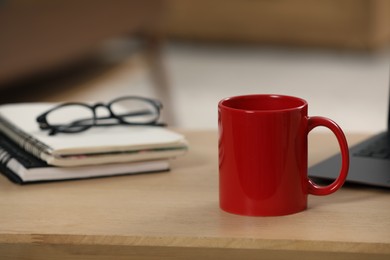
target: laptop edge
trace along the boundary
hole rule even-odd
[[[390,126],[390,89],[389,92],[389,98],[388,107],[389,105],[387,120],[387,131],[373,136],[366,140],[350,148],[350,167],[347,179],[347,182],[351,182],[356,183],[376,186],[390,188],[390,160],[386,159],[367,157],[357,156],[356,154],[364,148],[389,134]],[[341,165],[341,157],[339,153],[309,168],[309,177],[332,180],[338,177]]]

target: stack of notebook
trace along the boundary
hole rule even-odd
[[[21,183],[76,179],[153,172],[166,171],[170,169],[169,160],[183,154],[187,151],[187,142],[183,136],[166,128],[154,126],[137,126],[133,127],[127,126],[93,127],[84,132],[69,134],[58,134],[50,137],[46,131],[41,130],[36,121],[37,116],[56,105],[49,103],[20,103],[18,104],[8,104],[0,106],[0,172],[16,183]]]

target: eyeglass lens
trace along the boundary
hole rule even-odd
[[[87,105],[73,103],[61,106],[47,114],[46,120],[49,125],[56,126],[59,131],[76,132],[81,131],[95,124],[97,125],[114,124],[119,122],[113,118],[112,118],[107,109],[103,107],[97,107],[95,117],[93,108]],[[109,107],[116,118],[120,118],[123,122],[131,124],[147,124],[157,122],[159,115],[159,107],[151,101],[142,99],[132,98],[125,98],[123,99],[119,99],[110,104]]]
[[[94,115],[93,110],[86,106],[74,104],[68,104],[70,105],[65,105],[53,111],[47,115],[47,120],[48,124],[55,126],[64,126],[67,130],[72,131],[78,131],[83,129],[87,126],[93,124]]]
[[[134,99],[130,98],[128,99],[121,99],[116,101],[112,103],[110,107],[115,116],[120,117],[123,121],[128,123],[143,124],[154,122],[158,119],[159,114],[158,109],[153,103],[140,99]]]

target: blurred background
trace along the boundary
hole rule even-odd
[[[81,0],[77,1],[49,0],[28,1],[24,0],[0,0],[0,103],[21,102],[108,101],[113,98],[125,95],[139,95],[161,99],[164,105],[163,117],[170,125],[176,127],[200,129],[217,129],[217,104],[220,99],[235,95],[262,93],[287,94],[301,97],[309,101],[309,114],[326,116],[336,120],[347,132],[377,132],[386,129],[389,97],[390,57],[390,0],[207,0],[160,0],[128,1]]]

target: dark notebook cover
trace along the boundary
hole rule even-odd
[[[59,167],[50,165],[22,149],[15,143],[2,134],[0,132],[0,172],[10,180],[15,183],[22,184],[34,182],[41,182],[65,180],[72,180],[84,178],[89,178],[104,177],[118,175],[167,171],[169,170],[169,162],[166,160],[146,161],[140,162],[122,163],[102,165],[97,165],[73,167]],[[10,165],[10,160],[13,160],[12,167]],[[11,168],[18,169],[17,172]]]
[[[33,168],[52,167],[45,162],[26,152],[17,145],[2,134],[0,134],[0,170],[7,178],[16,183],[20,184],[24,182],[17,174],[7,167],[7,163],[13,158],[16,158],[19,163],[25,167],[23,168],[29,169]]]

